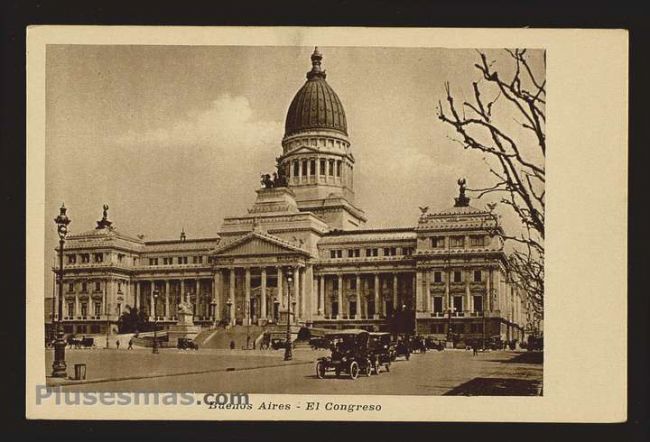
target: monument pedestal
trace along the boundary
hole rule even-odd
[[[168,342],[171,347],[177,347],[179,338],[187,338],[194,339],[202,329],[198,326],[194,325],[192,307],[190,303],[180,303],[178,311],[178,320],[176,324],[170,326],[168,330]]]

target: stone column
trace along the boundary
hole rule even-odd
[[[134,281],[135,299],[135,308],[139,311],[141,308],[141,301],[140,296],[141,298],[140,287],[140,282],[138,281]]]
[[[103,284],[102,297],[102,307],[100,311],[100,312],[103,311],[105,315],[107,312],[107,285],[106,280],[102,280]],[[58,304],[56,304],[57,306],[58,308]]]
[[[375,272],[374,277],[374,311],[373,318],[375,319],[379,319],[380,315],[380,311],[379,307],[380,301],[380,281],[379,274]]]
[[[197,277],[197,279],[195,279],[195,291],[194,293],[195,297],[195,301],[193,304],[193,315],[195,316],[199,316],[200,312],[200,298],[199,294],[200,288],[200,281]]]
[[[264,266],[261,270],[261,309],[260,313],[261,319],[266,320],[267,318],[267,292],[266,294],[267,286],[267,276],[266,269]]]
[[[298,314],[298,307],[300,303],[300,267],[296,267],[294,270],[294,292],[295,308],[292,304],[291,309],[294,315],[294,320],[297,320]]]
[[[360,275],[356,273],[356,286],[355,284],[356,290],[356,308],[355,319],[361,319],[361,306],[361,284]]]
[[[470,289],[471,270],[467,269],[465,273],[465,292],[466,290],[465,297],[466,299],[464,308],[466,309],[464,310],[471,312],[472,310],[471,294]]]
[[[230,267],[229,284],[229,301],[230,303],[228,315],[229,314],[230,325],[234,325],[236,322],[234,313],[235,311],[235,269]]]
[[[283,287],[283,270],[281,266],[277,266],[277,294],[280,308],[282,308],[285,304],[285,299]]]
[[[492,286],[492,269],[488,267],[487,271],[486,284],[486,295],[484,298],[483,304],[484,316],[486,312],[493,310],[492,309],[491,305],[492,301],[492,296],[491,292]]]
[[[300,309],[299,307],[300,317],[303,320],[307,318],[305,314],[307,310],[306,308],[307,302],[306,291],[307,293],[306,286],[307,286],[306,281],[306,277],[307,269],[306,267],[301,269],[300,274]]]
[[[319,279],[319,289],[318,308],[318,312],[317,310],[318,315],[324,315],[325,313],[325,308],[324,304],[325,296],[325,276],[320,274]]]
[[[185,286],[184,282],[185,283],[184,279],[181,279],[180,282],[180,296],[179,303],[181,302],[185,302],[186,300]]]
[[[423,276],[424,276],[425,282],[425,290],[424,303],[423,307],[426,312],[430,312],[432,311],[431,307],[432,303],[431,301],[430,278],[431,271],[430,269],[426,269]]]
[[[336,319],[340,319],[342,318],[343,306],[343,278],[341,274],[339,274],[338,277],[338,313]]]
[[[149,314],[152,318],[156,316],[156,312],[154,298],[155,285],[155,281],[152,280],[150,284],[151,289],[150,292],[150,309]]]
[[[450,289],[450,281],[451,271],[446,269],[445,274],[445,299],[447,310],[452,309],[453,305],[451,298]]]
[[[424,306],[423,299],[423,289],[422,285],[423,274],[422,270],[416,270],[416,303],[415,307],[416,311],[422,311]]]
[[[165,308],[164,315],[167,320],[170,316],[169,305],[169,295],[170,287],[169,280],[165,280]]]
[[[398,277],[397,273],[393,273],[393,310],[394,312],[397,308],[398,304]]]
[[[245,271],[245,291],[243,304],[244,312],[244,325],[250,325],[251,317],[250,305],[251,299],[250,301],[251,295],[251,277],[250,268],[246,266]]]

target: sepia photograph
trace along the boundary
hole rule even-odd
[[[260,29],[256,39],[190,44],[143,38],[141,42],[66,42],[61,34],[41,46],[40,91],[38,144],[43,150],[29,162],[42,168],[42,201],[36,221],[42,228],[41,266],[29,271],[43,282],[27,292],[38,333],[29,331],[28,360],[37,376],[28,377],[28,398],[38,406],[158,407],[146,419],[170,416],[162,409],[187,406],[175,418],[193,418],[191,407],[200,419],[429,419],[442,408],[421,406],[429,399],[458,406],[452,397],[465,397],[473,420],[496,397],[522,398],[521,409],[495,401],[495,414],[522,421],[526,411],[540,413],[548,400],[562,400],[557,373],[574,364],[573,348],[556,338],[575,317],[576,287],[558,282],[564,271],[571,273],[557,247],[568,247],[557,224],[579,228],[558,210],[557,202],[570,198],[570,181],[549,188],[549,199],[556,201],[551,249],[555,273],[546,272],[547,139],[557,184],[564,156],[573,152],[559,136],[547,138],[547,95],[571,82],[547,82],[549,49],[542,44],[475,44],[415,44],[396,38],[388,44],[319,42],[317,38],[267,39]],[[554,309],[547,315],[549,281],[554,282]],[[395,412],[400,400],[410,400],[411,414]],[[593,332],[585,327],[585,335],[569,339],[573,347]],[[548,384],[548,351],[552,351],[552,384]],[[451,419],[467,419],[461,411]]]
[[[446,395],[542,395],[543,375],[544,219],[545,191],[545,52],[540,49],[450,49],[287,47],[192,47],[51,45],[46,50],[46,217],[56,219],[46,234],[45,258],[51,289],[45,294],[46,368],[52,369],[47,383],[68,389],[102,391],[223,391],[227,388],[253,393],[316,393]]]

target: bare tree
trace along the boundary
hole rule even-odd
[[[457,141],[466,149],[475,149],[486,155],[491,174],[495,177],[495,185],[482,189],[468,189],[477,193],[479,198],[492,193],[501,194],[500,203],[510,209],[521,222],[522,228],[518,234],[508,235],[499,227],[493,232],[514,243],[514,250],[508,257],[508,268],[512,281],[526,292],[538,320],[543,314],[544,277],[545,157],[546,148],[545,129],[545,80],[540,81],[531,64],[525,49],[506,50],[507,58],[513,62],[513,73],[506,78],[493,68],[494,62],[489,60],[485,53],[479,52],[480,62],[474,65],[480,73],[480,80],[473,83],[473,99],[457,106],[449,86],[446,82],[446,107],[439,101],[438,116],[440,120],[452,126],[458,135]],[[499,219],[494,211],[496,204],[487,204],[498,226]]]

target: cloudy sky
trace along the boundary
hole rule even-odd
[[[46,263],[51,261],[56,240],[53,221],[63,200],[69,209],[72,233],[92,229],[106,202],[110,207],[110,218],[118,229],[133,234],[144,234],[147,239],[176,239],[183,226],[189,238],[215,236],[225,216],[243,214],[253,202],[261,171],[272,171],[275,157],[280,154],[285,115],[292,98],[304,82],[312,47],[89,46],[68,45],[47,47],[46,84],[46,225],[52,224],[46,235]],[[459,99],[471,94],[471,83],[481,78],[473,66],[479,58],[475,50],[416,48],[321,48],[327,80],[340,97],[345,108],[353,152],[357,161],[354,181],[358,206],[367,211],[368,227],[413,226],[417,221],[420,206],[430,206],[432,210],[452,206],[459,176],[466,177],[470,188],[486,187],[494,182],[480,153],[464,150],[452,139],[455,133],[436,118],[436,104],[445,97],[444,84],[448,80]],[[499,51],[487,52],[506,71],[512,64]],[[541,51],[532,56],[541,67]],[[473,201],[473,206],[484,207],[487,201]]]

